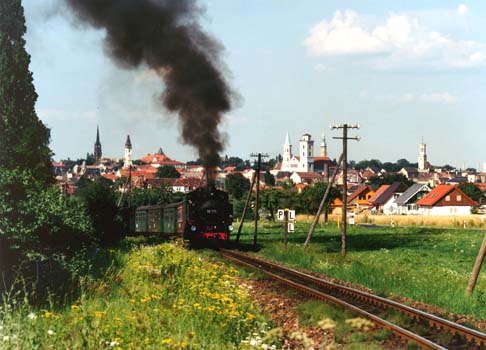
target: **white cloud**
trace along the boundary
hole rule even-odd
[[[452,104],[457,102],[458,98],[457,97],[450,94],[450,93],[445,92],[443,93],[428,93],[419,95],[418,98],[421,101],[426,102],[441,103]]]
[[[364,17],[351,10],[346,10],[344,14],[340,11],[336,11],[331,21],[323,20],[311,29],[309,36],[304,40],[304,44],[312,55],[323,57],[349,55],[361,56],[375,54],[372,62],[376,68],[389,68],[401,66],[427,65],[436,68],[486,66],[486,44],[481,42],[461,40],[455,40],[437,31],[430,30],[420,22],[419,17],[411,15],[403,15],[390,14],[386,19],[383,24],[372,27],[367,25]]]
[[[457,13],[462,16],[467,14],[469,11],[468,7],[464,4],[459,4],[457,8]]]
[[[365,91],[360,94],[361,98],[366,100],[373,99],[379,101],[385,102],[400,103],[423,103],[446,104],[454,104],[458,102],[459,98],[456,96],[448,92],[441,92],[419,93],[405,93],[398,95],[389,94],[385,95],[372,95]]]

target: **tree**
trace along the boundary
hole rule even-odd
[[[243,176],[239,173],[235,173],[233,174],[227,174],[225,182],[225,187],[227,192],[232,195],[238,200],[242,198],[245,193],[250,189],[250,181]]]
[[[275,186],[275,177],[267,170],[265,174],[264,175],[264,181],[266,185],[271,186]]]
[[[382,177],[378,176],[374,176],[369,178],[368,184],[372,189],[376,191],[380,186],[385,185],[389,185],[395,182],[401,182],[407,186],[409,188],[412,184],[413,186],[413,181],[409,180],[408,178],[401,174],[386,174]]]
[[[316,183],[315,185],[306,187],[298,197],[299,211],[311,214],[315,214],[317,211],[329,183],[324,183]],[[330,204],[337,198],[341,198],[341,192],[335,187],[331,187],[330,191],[324,206],[326,214],[330,208]]]
[[[174,166],[167,165],[163,165],[158,168],[156,173],[156,177],[161,178],[178,178],[180,177],[180,173],[178,172]]]
[[[484,195],[477,186],[472,183],[462,183],[457,187],[473,200],[476,202],[480,202],[483,198],[484,200]]]
[[[30,57],[25,48],[25,41],[23,37],[26,32],[24,13],[20,0],[1,0],[0,5],[0,137],[0,165],[6,169],[31,169],[33,176],[44,184],[53,183],[53,173],[51,163],[52,152],[49,148],[50,131],[38,118],[35,111],[35,104],[38,96],[35,91],[32,74],[29,70]]]
[[[116,203],[116,198],[111,182],[103,178],[100,178],[88,184],[79,190],[79,196],[85,204],[87,208],[87,211],[92,221],[94,229],[99,239],[104,243],[112,243],[120,237],[121,232],[121,228],[118,221],[117,214],[118,209]]]

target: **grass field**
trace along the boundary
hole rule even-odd
[[[78,298],[57,304],[53,302],[39,307],[31,306],[21,293],[10,294],[0,305],[0,349],[226,349],[261,349],[262,332],[266,331],[266,322],[244,287],[238,283],[236,270],[221,263],[216,263],[200,258],[198,254],[170,244],[142,245],[125,241],[119,249],[99,252],[111,265],[101,278],[92,278],[93,273],[84,275]]]
[[[293,266],[315,271],[371,288],[381,295],[392,296],[402,296],[438,306],[453,313],[469,315],[481,319],[486,319],[486,273],[481,274],[474,294],[470,297],[466,297],[464,292],[484,233],[478,230],[427,228],[409,227],[410,228],[388,227],[365,228],[357,226],[349,227],[347,240],[348,254],[346,258],[340,256],[340,231],[335,224],[319,225],[308,250],[303,251],[303,245],[309,226],[303,219],[296,223],[296,233],[291,234],[287,249],[283,243],[283,225],[279,223],[260,223],[258,237],[261,248],[258,254]],[[242,242],[251,244],[253,226],[249,223],[245,225]]]

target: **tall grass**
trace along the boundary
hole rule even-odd
[[[117,263],[100,279],[86,276],[81,282],[79,298],[66,305],[52,302],[41,308],[31,306],[26,296],[17,298],[15,293],[4,299],[0,307],[0,349],[193,349],[222,349],[253,348],[248,341],[254,332],[259,334],[265,326],[265,321],[258,313],[258,309],[253,305],[247,290],[238,283],[236,270],[219,263],[214,263],[201,259],[195,254],[173,245],[162,244],[154,246],[135,246],[127,251],[112,251]]]
[[[379,225],[392,226],[416,226],[444,228],[486,228],[486,217],[482,215],[462,215],[440,216],[405,215],[381,215],[357,214],[355,217],[355,222],[359,224],[365,223]],[[314,219],[314,215],[297,215],[297,221],[301,222],[310,223]],[[342,215],[332,215],[328,216],[328,221],[332,223],[336,223],[341,221]],[[323,222],[324,219],[322,215],[319,222]]]

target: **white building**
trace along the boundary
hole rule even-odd
[[[282,162],[281,166],[280,171],[297,172],[314,172],[314,142],[311,138],[311,134],[303,134],[301,139],[299,142],[299,147],[298,152],[295,156],[292,152],[292,146],[288,133],[287,133],[283,149]]]
[[[426,146],[426,144],[422,142],[422,143],[419,144],[419,148],[418,167],[418,171],[421,172],[428,172],[429,165],[427,161]]]
[[[125,145],[125,152],[124,163],[123,168],[127,169],[133,165],[132,160],[132,147],[130,137],[128,134],[127,137]]]

